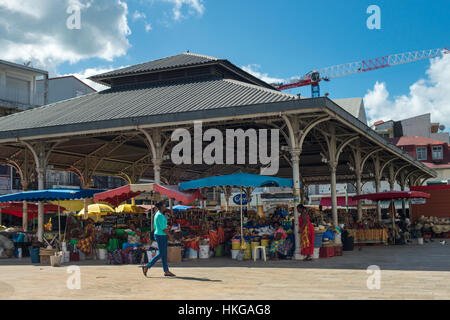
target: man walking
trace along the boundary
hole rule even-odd
[[[158,210],[154,218],[154,223],[155,231],[154,235],[156,240],[158,244],[158,248],[159,252],[148,264],[141,266],[144,276],[146,276],[149,269],[160,259],[162,260],[162,266],[164,271],[164,275],[168,277],[175,277],[175,275],[169,271],[167,260],[168,236],[168,232],[167,220],[163,213],[166,212],[166,207],[164,203],[160,202],[156,206]]]

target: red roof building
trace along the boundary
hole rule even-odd
[[[408,136],[410,137],[391,138],[389,141],[429,167],[435,170],[438,175],[437,180],[450,180],[450,148],[448,143],[429,138],[414,136]]]

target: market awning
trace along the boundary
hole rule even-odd
[[[0,207],[2,210],[2,212],[9,211],[15,211],[22,212],[23,210],[23,202],[13,202],[9,203],[0,203]],[[44,204],[44,213],[48,213],[52,212],[57,213],[58,211],[58,205],[50,204]],[[27,211],[30,215],[30,213],[36,213],[37,215],[38,209],[38,205],[34,203],[27,203]],[[65,211],[63,210],[67,210],[62,206],[59,206],[60,210]],[[21,214],[20,217],[22,217]]]
[[[175,211],[183,211],[196,208],[197,207],[190,206],[176,205],[178,206],[173,206],[172,210],[173,209]]]
[[[195,180],[180,183],[180,190],[185,190],[209,187],[225,186],[238,187],[252,187],[256,188],[261,187],[268,187],[272,186],[281,187],[293,187],[293,180],[291,179],[268,176],[258,175],[239,172],[239,173],[228,175],[216,176]]]
[[[154,191],[154,182],[149,184],[130,184],[125,186],[110,190],[95,194],[94,199],[95,202],[105,202],[110,204],[116,207],[122,203],[139,195],[142,193],[150,192]]]
[[[204,199],[203,195],[201,193],[198,189],[193,192],[180,191],[179,187],[177,186],[163,186],[156,184],[155,183],[154,190],[157,192],[161,194],[165,195],[170,198],[181,202],[186,205],[191,203],[198,199],[200,200]]]
[[[49,189],[47,190],[29,191],[6,195],[0,197],[0,203],[7,202],[25,201],[36,202],[40,201],[69,200],[92,198],[95,194],[103,191],[104,190],[84,189]]]
[[[416,191],[389,191],[391,192],[386,192],[366,194],[351,197],[356,201],[357,200],[361,200],[365,199],[374,201],[385,200],[398,199],[421,198],[430,198],[430,195],[427,193]]]
[[[326,207],[332,207],[332,204],[331,197],[323,197],[322,199],[321,197],[320,205]],[[346,207],[347,205],[345,196],[340,196],[338,197],[337,198],[337,206],[342,207]],[[353,199],[349,195],[348,200],[348,206],[349,206],[353,207],[357,205],[357,201]]]
[[[19,218],[23,218],[23,212],[18,210],[12,210],[2,209],[2,214],[7,214],[12,215]],[[28,217],[27,220],[30,221],[37,218],[38,217],[38,213],[33,211],[28,213]]]

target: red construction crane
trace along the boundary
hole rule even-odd
[[[284,90],[311,85],[312,93],[312,97],[320,97],[320,92],[319,81],[329,81],[330,79],[349,75],[388,67],[412,62],[425,59],[428,59],[450,53],[449,48],[440,48],[438,49],[433,49],[395,54],[377,58],[333,66],[309,72],[302,79],[295,79],[288,83],[284,84],[273,84],[273,86],[280,90]]]

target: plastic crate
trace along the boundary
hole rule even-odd
[[[337,246],[333,248],[335,248],[335,250],[334,255],[337,256],[342,256],[343,254],[343,247],[341,246]]]
[[[322,247],[321,249],[320,247],[320,252],[319,256],[320,258],[324,258],[333,257],[335,254],[335,247]]]
[[[315,233],[314,244],[314,248],[320,248],[322,247],[323,233],[321,232],[317,232]]]

